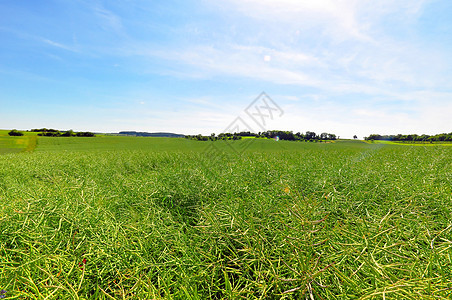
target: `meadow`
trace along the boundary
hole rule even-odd
[[[23,136],[11,137],[8,135],[9,130],[0,130],[0,154],[9,153],[14,153],[26,151],[27,152],[32,151],[35,149],[37,141],[37,133],[27,133]]]
[[[38,137],[35,150],[0,154],[0,289],[6,299],[452,299],[452,148],[440,145],[411,147],[406,145],[344,141],[329,143],[292,142],[257,139],[223,142],[201,142],[182,139],[101,136],[93,138],[66,138]],[[14,144],[11,137],[3,146]]]

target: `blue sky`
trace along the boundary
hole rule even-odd
[[[372,133],[388,134],[403,133],[433,134],[452,131],[452,1],[401,0],[397,1],[267,0],[181,1],[77,0],[22,1],[0,0],[0,128],[11,129],[50,128],[112,132],[131,130],[155,132],[166,131],[189,134],[221,132],[238,116],[248,122],[244,109],[264,90],[283,111],[283,115],[267,123],[265,128],[299,131],[331,132],[343,137],[366,136]]]

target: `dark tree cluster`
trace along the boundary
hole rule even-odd
[[[452,133],[441,133],[443,134],[429,135],[424,134],[422,135],[412,134],[404,135],[400,134],[394,135],[386,135],[372,134],[367,137],[364,139],[369,141],[376,140],[396,141],[411,142],[423,142],[446,141],[452,141]]]
[[[238,133],[221,133],[217,136],[213,133],[209,136],[204,136],[200,134],[196,135],[186,135],[185,138],[188,139],[200,141],[208,141],[227,140],[238,140],[242,139],[242,135],[241,137]]]
[[[55,129],[49,129],[44,128],[40,129],[32,129],[31,132],[39,132],[37,136],[56,137],[94,137],[95,135],[94,133],[90,132],[75,132],[71,130],[64,131],[60,131]]]
[[[200,134],[196,135],[188,135],[184,138],[201,141],[231,140],[237,140],[242,139],[242,137],[269,138],[274,138],[278,137],[279,140],[298,141],[317,141],[332,140],[336,140],[337,138],[335,134],[326,133],[322,133],[318,135],[314,132],[308,131],[304,134],[299,132],[295,133],[291,131],[271,130],[263,132],[254,133],[247,131],[248,132],[230,133],[220,133],[218,136],[213,133],[209,136],[204,136]]]
[[[31,129],[30,132],[56,132],[54,133],[59,132],[59,130],[53,129],[42,128],[40,129]]]
[[[272,138],[279,137],[280,140],[299,141],[315,141],[332,140],[336,140],[337,138],[335,134],[327,133],[322,133],[319,135],[312,131],[307,131],[304,134],[299,132],[295,133],[291,131],[270,130],[272,131],[268,131],[259,133],[259,137]]]
[[[126,131],[122,131],[117,134],[122,135],[132,136],[141,137],[166,137],[177,138],[181,138],[186,137],[182,134],[178,134],[165,132],[160,132],[152,133],[146,132]]]
[[[15,129],[14,129],[9,132],[8,133],[9,136],[21,136],[25,135],[21,132]]]

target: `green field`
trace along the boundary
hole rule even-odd
[[[37,138],[37,133],[25,133],[24,136],[12,137],[8,135],[9,130],[0,130],[0,154],[11,153],[23,152],[25,151],[27,152],[35,150]]]
[[[0,287],[9,299],[452,299],[452,148],[439,145],[425,147],[351,141],[328,143],[293,142],[253,139],[229,142],[201,142],[182,139],[99,136],[94,138],[52,138],[38,137],[35,151],[0,155]]]

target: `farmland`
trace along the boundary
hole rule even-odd
[[[9,153],[15,153],[25,151],[29,152],[34,150],[36,146],[37,141],[37,137],[36,133],[27,133],[23,136],[12,137],[8,136],[8,130],[0,130],[0,154]]]
[[[5,290],[7,298],[24,299],[232,299],[451,299],[452,292],[452,147],[438,145],[416,146],[348,141],[325,143],[294,142],[260,139],[208,142],[179,139],[101,136],[93,138],[64,138],[38,137],[35,151],[24,152],[28,144],[23,146],[11,137],[1,136],[0,149],[20,149],[3,151],[0,162],[0,289]]]

